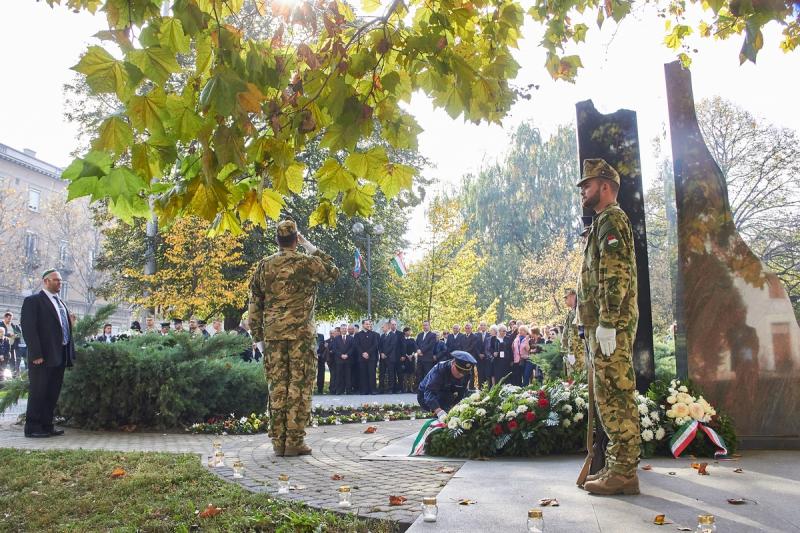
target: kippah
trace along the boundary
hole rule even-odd
[[[48,275],[52,273],[58,271],[55,269],[46,269],[42,274],[42,279],[46,278]]]

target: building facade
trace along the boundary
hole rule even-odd
[[[104,302],[96,296],[96,291],[103,284],[106,274],[94,269],[95,257],[100,253],[103,232],[94,223],[90,206],[85,198],[67,203],[67,183],[61,179],[62,169],[37,158],[34,151],[27,149],[21,151],[0,143],[0,241],[3,257],[0,261],[0,315],[9,309],[18,318],[23,298],[41,289],[41,272],[48,268],[58,268],[63,277],[62,296],[72,311],[80,317],[96,311]],[[116,331],[127,329],[130,324],[131,312],[127,305],[122,304],[111,320]]]

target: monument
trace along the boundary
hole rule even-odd
[[[705,391],[708,399],[733,417],[743,447],[800,448],[800,329],[782,282],[768,270],[742,239],[734,224],[725,178],[704,143],[695,112],[690,73],[676,61],[665,65],[678,219],[678,252],[676,361],[679,378],[689,377]]]

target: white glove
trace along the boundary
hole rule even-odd
[[[445,421],[447,414],[444,410],[440,410],[437,415],[438,420],[443,423]]]
[[[263,341],[260,341],[256,343],[256,346],[261,353],[264,354],[265,352],[265,346]]]
[[[308,241],[302,234],[298,233],[298,243],[303,246],[308,253],[312,254],[317,251],[317,247]]]
[[[616,349],[616,330],[612,328],[606,328],[602,326],[598,326],[596,330],[596,338],[600,347],[601,351],[605,357],[610,357]]]
[[[567,355],[567,361],[568,361],[570,365],[574,365],[576,360],[575,355],[570,353],[570,354]]]

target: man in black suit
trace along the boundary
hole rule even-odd
[[[417,353],[416,378],[416,389],[421,381],[430,371],[434,364],[434,350],[437,342],[436,335],[430,329],[430,325],[429,321],[423,321],[422,330],[416,337]]]
[[[452,334],[447,336],[446,343],[446,350],[444,358],[441,360],[452,359],[452,352],[457,351],[465,351],[466,338],[465,335],[460,332],[460,325],[456,324],[452,328]]]
[[[384,352],[386,356],[387,366],[387,392],[398,393],[401,391],[401,385],[403,366],[400,358],[405,350],[405,345],[404,334],[397,329],[397,321],[393,318],[389,323],[389,330],[384,341]]]
[[[481,336],[477,333],[473,333],[473,327],[471,323],[465,323],[464,330],[465,328],[465,333],[464,350],[472,355],[476,361],[479,361],[480,354],[483,350],[483,342]],[[476,368],[473,366],[473,371],[468,382],[471,390],[477,388],[476,385],[475,372]]]
[[[28,346],[29,375],[29,392],[24,433],[26,437],[39,438],[62,435],[64,430],[55,430],[53,418],[55,408],[61,389],[65,368],[72,366],[75,356],[70,313],[59,296],[62,282],[62,277],[58,271],[51,269],[43,273],[44,290],[25,298],[22,306],[21,317],[22,330]]]
[[[372,322],[369,320],[362,320],[363,330],[355,334],[355,345],[354,350],[358,368],[360,393],[366,395],[376,394],[376,370],[378,362],[378,352],[380,336],[376,332],[372,331]]]
[[[346,334],[341,336],[336,339],[332,346],[336,363],[336,375],[337,379],[336,388],[336,394],[350,394],[352,391],[352,381],[351,366],[354,362],[354,337],[354,327],[348,324]]]
[[[478,337],[480,344],[479,356],[476,357],[478,374],[478,386],[482,387],[486,382],[491,380],[490,369],[490,358],[488,352],[487,340],[491,337],[487,331],[487,324],[483,320],[479,325],[479,331],[474,334]]]
[[[388,357],[386,353],[389,334],[389,326],[388,322],[384,322],[381,327],[381,333],[379,339],[378,350],[379,354],[378,373],[379,377],[378,382],[378,391],[382,394],[386,393],[386,389],[388,370]]]
[[[325,349],[325,339],[323,334],[317,332],[317,348],[316,352],[317,356],[317,375],[316,377],[317,393],[322,394],[324,389],[325,367],[326,358]]]

